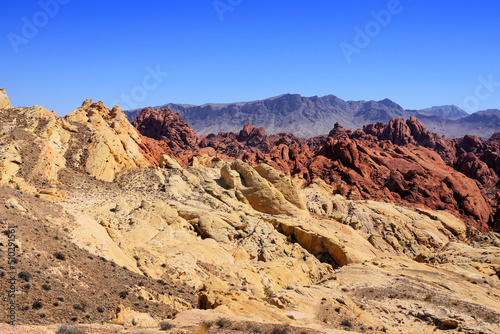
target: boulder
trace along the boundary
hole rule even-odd
[[[170,157],[167,155],[162,155],[161,158],[160,163],[160,167],[163,168],[176,169],[181,170],[182,168],[180,164],[174,159]]]

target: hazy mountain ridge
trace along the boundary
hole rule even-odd
[[[377,101],[345,101],[333,95],[306,97],[296,94],[285,94],[279,96],[257,101],[222,104],[206,104],[198,106],[175,104],[170,103],[162,106],[153,107],[154,109],[167,108],[179,113],[199,135],[222,132],[238,132],[246,123],[250,122],[255,126],[264,127],[268,134],[284,132],[307,138],[327,134],[337,121],[347,128],[355,130],[369,124],[380,122],[387,123],[391,118],[416,116],[429,130],[450,138],[460,137],[469,134],[476,135],[487,140],[494,132],[498,131],[500,122],[500,111],[496,110],[482,111],[470,115],[455,105],[436,106],[420,110],[406,110],[396,103],[388,99]],[[125,111],[131,122],[140,113],[140,109]]]
[[[406,110],[410,112],[414,112],[417,116],[432,117],[445,118],[454,120],[466,117],[470,115],[466,112],[460,108],[454,105],[446,105],[442,106],[435,106],[428,108],[417,110]]]

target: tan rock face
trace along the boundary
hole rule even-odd
[[[66,121],[84,124],[91,135],[90,144],[88,148],[88,158],[85,164],[85,170],[91,175],[99,179],[109,181],[113,180],[116,173],[123,168],[145,167],[150,165],[146,159],[141,149],[141,137],[137,131],[128,121],[122,110],[116,105],[111,111],[106,108],[102,102],[94,103],[88,100],[83,103],[83,106],[64,117]]]
[[[171,154],[168,148],[164,150],[151,139],[145,138],[129,123],[121,109],[116,105],[111,111],[100,102],[94,103],[87,99],[82,106],[63,118],[42,107],[36,106],[29,108],[16,108],[0,114],[0,138],[3,145],[0,148],[0,184],[7,185],[35,194],[40,190],[46,190],[40,195],[49,195],[54,199],[62,196],[57,191],[59,182],[58,175],[62,169],[71,168],[85,172],[98,179],[112,181],[117,173],[124,168],[148,167],[161,161],[159,152]],[[52,189],[49,194],[46,189]]]
[[[4,88],[0,88],[0,109],[3,108],[5,109],[12,108],[10,104],[9,98],[8,97],[6,93]]]
[[[253,208],[264,213],[277,214],[285,214],[295,216],[306,216],[305,206],[295,186],[288,180],[280,180],[276,171],[270,171],[269,166],[261,166],[255,169],[240,160],[236,160],[230,167],[240,175],[233,173],[226,169],[223,175],[229,187],[235,187],[246,199]],[[260,176],[259,171],[265,176]]]
[[[264,321],[287,322],[293,314],[293,324],[335,329],[344,329],[339,323],[348,318],[354,330],[371,327],[379,331],[391,332],[395,327],[406,333],[430,333],[437,328],[472,328],[494,332],[498,327],[495,322],[499,314],[499,267],[495,260],[499,250],[486,242],[465,245],[470,232],[461,221],[448,213],[421,209],[410,209],[372,201],[354,201],[332,194],[334,190],[323,182],[316,182],[298,192],[312,216],[281,212],[279,215],[262,212],[252,197],[245,197],[245,188],[255,188],[255,197],[261,196],[278,209],[283,199],[298,210],[272,182],[267,180],[253,168],[241,162],[220,168],[204,168],[129,170],[120,173],[117,181],[122,189],[147,196],[141,189],[152,189],[150,201],[122,201],[114,213],[115,203],[92,206],[93,214],[106,222],[108,233],[128,258],[137,257],[138,269],[153,278],[169,277],[197,291],[199,308],[210,310],[198,315],[200,320],[224,317],[231,319],[249,318]],[[480,321],[472,320],[467,306],[480,302],[483,316]],[[280,175],[284,180],[274,179],[276,184],[289,184],[285,175],[273,172],[263,165],[266,175]],[[281,200],[274,202],[269,189],[282,194]],[[182,326],[180,314],[175,326]]]

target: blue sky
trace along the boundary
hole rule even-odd
[[[388,98],[409,109],[448,104],[460,105],[469,112],[491,108],[500,108],[500,19],[500,2],[496,0],[473,1],[397,0],[382,1],[290,0],[183,0],[139,1],[49,0],[33,1],[3,0],[0,15],[0,87],[5,87],[14,106],[42,105],[62,115],[69,113],[88,98],[104,101],[110,107],[117,103],[126,109],[164,104],[168,102],[198,104],[210,102],[234,102],[261,99],[286,93],[297,93],[307,96],[333,94],[345,100],[377,100]]]

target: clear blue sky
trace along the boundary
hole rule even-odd
[[[62,115],[69,113],[86,99],[101,100],[111,107],[115,102],[130,108],[164,104],[168,102],[198,104],[210,102],[231,102],[261,99],[285,93],[297,93],[307,96],[333,94],[345,100],[377,100],[389,98],[406,108],[420,108],[446,104],[467,105],[469,111],[500,107],[500,4],[498,0],[470,1],[403,0],[398,1],[304,0],[173,0],[144,1],[41,0],[42,3],[64,2],[58,7],[40,5],[39,1],[3,0],[0,16],[0,87],[5,87],[14,106],[42,105]],[[382,15],[382,24],[376,22],[371,13],[389,9],[390,19]],[[349,55],[350,63],[344,55],[346,44],[358,50]],[[356,39],[356,28],[372,36]],[[162,73],[155,76],[148,74],[158,70]]]

